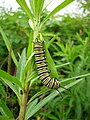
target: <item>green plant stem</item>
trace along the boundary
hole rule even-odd
[[[26,109],[27,102],[28,96],[29,86],[28,84],[24,90],[22,99],[20,109],[19,116],[19,120],[24,120]]]
[[[11,73],[11,46],[10,44],[10,49],[8,57],[8,69],[7,71],[10,75]]]

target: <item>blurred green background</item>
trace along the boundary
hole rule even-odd
[[[61,15],[53,16],[45,23],[45,24],[42,29],[42,34],[44,38],[47,43],[48,43],[51,39],[52,43],[49,48],[49,51],[56,65],[57,71],[58,69],[59,78],[61,79],[73,77],[88,73],[90,72],[90,1],[88,0],[84,0],[84,2],[81,0],[78,3],[79,7],[83,9],[83,14],[84,15],[80,16],[77,14],[74,15],[74,17],[68,14],[60,16]],[[60,97],[58,96],[52,100],[46,105],[36,114],[30,119],[33,120],[35,119],[40,120],[64,120],[63,117],[64,115],[65,120],[90,120],[90,77],[86,77],[85,80],[71,88],[71,94],[67,91],[63,93],[63,97],[60,101]],[[13,49],[16,56],[18,60],[23,48],[27,48],[29,40],[29,36],[31,29],[28,23],[28,19],[27,15],[22,11],[24,10],[18,9],[17,11],[7,10],[4,8],[0,6],[0,25],[4,31],[11,45],[11,49]],[[1,81],[0,82],[0,100],[4,99],[6,103],[16,118],[19,111],[19,107],[16,96],[14,94],[10,88],[8,88],[6,84]],[[8,60],[10,55],[4,42],[3,39],[2,35],[0,33],[0,68],[6,71],[8,71]],[[32,96],[40,90],[41,85],[40,83],[36,81],[30,92],[29,98],[30,97]],[[15,75],[16,71],[16,68],[11,58],[9,74]],[[42,14],[42,16],[41,20],[43,20],[47,14],[49,12],[45,9]],[[61,20],[57,20],[58,17]]]

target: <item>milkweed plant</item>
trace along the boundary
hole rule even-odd
[[[90,75],[90,74],[87,74],[70,78],[63,80],[60,81],[59,78],[58,71],[57,73],[57,68],[52,57],[49,52],[48,49],[54,40],[50,40],[47,44],[42,33],[42,29],[43,27],[50,17],[54,16],[54,15],[74,1],[75,0],[66,0],[53,9],[50,13],[48,13],[46,17],[41,20],[42,14],[43,12],[47,7],[53,0],[29,0],[30,6],[27,4],[25,0],[16,0],[17,2],[23,10],[28,17],[30,27],[31,27],[29,40],[27,48],[24,48],[20,56],[19,57],[19,62],[17,59],[15,55],[13,50],[10,50],[10,43],[2,28],[0,26],[0,31],[3,38],[3,40],[7,48],[9,53],[11,53],[11,57],[15,65],[16,69],[16,75],[14,76],[10,75],[9,73],[4,71],[0,69],[0,77],[3,82],[8,86],[10,87],[17,97],[20,108],[19,114],[17,118],[17,120],[28,120],[44,106],[50,101],[60,94],[58,93],[60,92],[61,93],[66,90],[60,87],[59,87],[58,91],[56,90],[50,90],[49,88],[45,87],[38,92],[33,96],[30,98],[28,98],[29,94],[31,88],[35,82],[35,81],[40,80],[37,72],[37,68],[35,66],[34,50],[33,49],[34,43],[38,37],[39,40],[43,40],[45,45],[44,45],[46,53],[45,53],[47,60],[47,61],[51,76],[58,79],[59,82],[67,89],[68,89],[79,83],[79,82],[83,80],[83,78],[89,75]],[[10,109],[8,107],[3,100],[0,100],[0,110],[2,115],[0,115],[0,119],[9,119],[15,120],[14,116]],[[51,92],[49,92],[49,94],[41,99],[40,101],[39,98],[39,97],[49,91],[53,91]],[[78,78],[78,80],[75,79]]]

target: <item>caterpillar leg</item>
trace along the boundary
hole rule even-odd
[[[61,93],[58,89],[56,89],[62,98],[63,98],[62,94]]]
[[[71,93],[72,92],[68,89],[62,86],[59,86],[62,88],[66,90]]]

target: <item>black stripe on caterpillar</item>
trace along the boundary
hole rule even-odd
[[[61,87],[59,81],[58,82],[55,78],[51,78],[49,72],[49,70],[47,68],[47,64],[45,60],[46,60],[44,47],[43,46],[43,41],[37,40],[34,44],[35,59],[35,60],[37,67],[38,72],[40,79],[44,85],[52,89],[59,89],[57,88]]]
[[[66,90],[70,92],[71,94],[71,91],[62,86],[61,86],[60,82],[56,79],[55,78],[51,78],[49,73],[50,73],[48,69],[47,70],[48,63],[47,65],[45,54],[45,50],[43,45],[43,41],[39,40],[38,39],[35,43],[34,41],[34,47],[35,57],[35,61],[37,66],[38,74],[40,78],[41,82],[42,80],[43,85],[44,85],[52,89],[56,89],[59,93],[61,96],[62,98],[62,95],[58,89],[60,87],[61,87]]]

